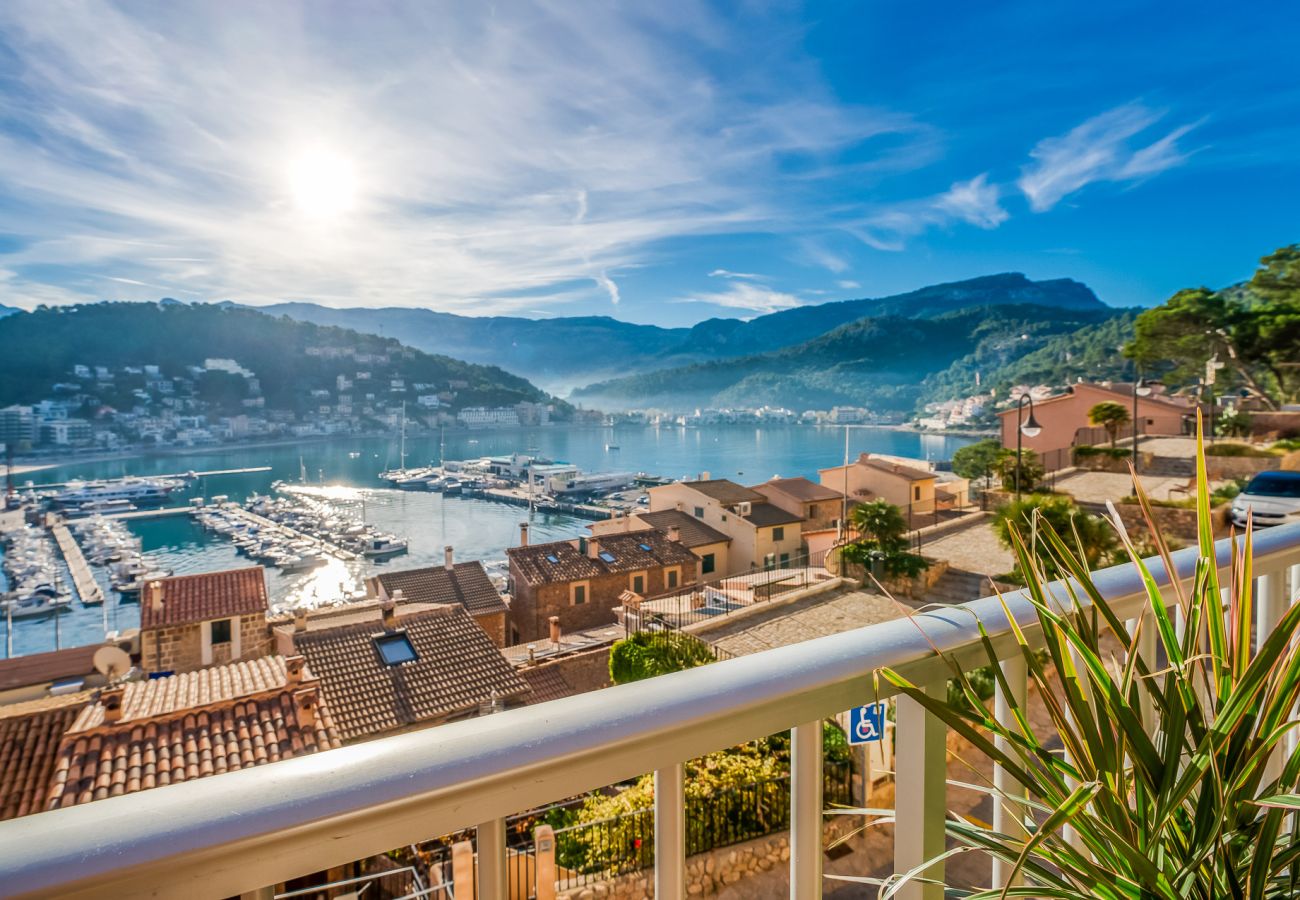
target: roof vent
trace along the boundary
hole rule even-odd
[[[445,569],[449,572],[453,571],[454,567],[453,554],[453,546],[447,545],[444,549],[444,563]]]
[[[154,581],[149,583],[148,588],[149,601],[151,608],[154,612],[161,612],[163,608],[164,602],[163,598],[164,590],[163,585],[161,581]]]
[[[286,680],[288,684],[298,684],[302,682],[305,663],[305,657],[298,655],[285,658]]]
[[[119,685],[105,688],[100,692],[99,701],[103,709],[105,723],[115,723],[121,720],[125,691],[125,685]]]

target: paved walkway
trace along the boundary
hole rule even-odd
[[[1119,501],[1131,493],[1133,484],[1131,476],[1126,473],[1092,472],[1078,472],[1058,481],[1055,488],[1059,492],[1068,493],[1081,502],[1103,503],[1107,500]],[[1163,500],[1169,499],[1182,500],[1195,495],[1179,490],[1188,486],[1188,478],[1183,476],[1161,476],[1139,475],[1144,489],[1152,499]],[[1224,482],[1211,481],[1212,490]]]
[[[747,655],[904,617],[908,612],[888,598],[873,592],[857,590],[847,592],[816,595],[788,605],[774,606],[760,612],[752,611],[742,619],[720,622],[718,627],[698,632],[698,637],[736,656]]]
[[[1011,571],[1014,567],[1014,559],[1010,551],[1001,544],[988,519],[980,524],[923,544],[922,553],[929,558],[945,560],[954,568],[985,575],[1000,575]]]

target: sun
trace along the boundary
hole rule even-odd
[[[312,147],[303,150],[290,160],[287,171],[289,193],[295,209],[304,217],[320,221],[337,220],[353,209],[357,199],[357,179],[354,164],[345,156],[328,148]]]

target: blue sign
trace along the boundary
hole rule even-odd
[[[863,706],[850,709],[848,742],[852,745],[856,745],[877,742],[882,740],[884,729],[884,702],[874,702]]]

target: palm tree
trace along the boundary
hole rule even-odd
[[[1130,421],[1130,414],[1123,404],[1107,401],[1094,405],[1088,412],[1088,418],[1091,425],[1104,427],[1109,437],[1112,449],[1116,445],[1119,429]]]

